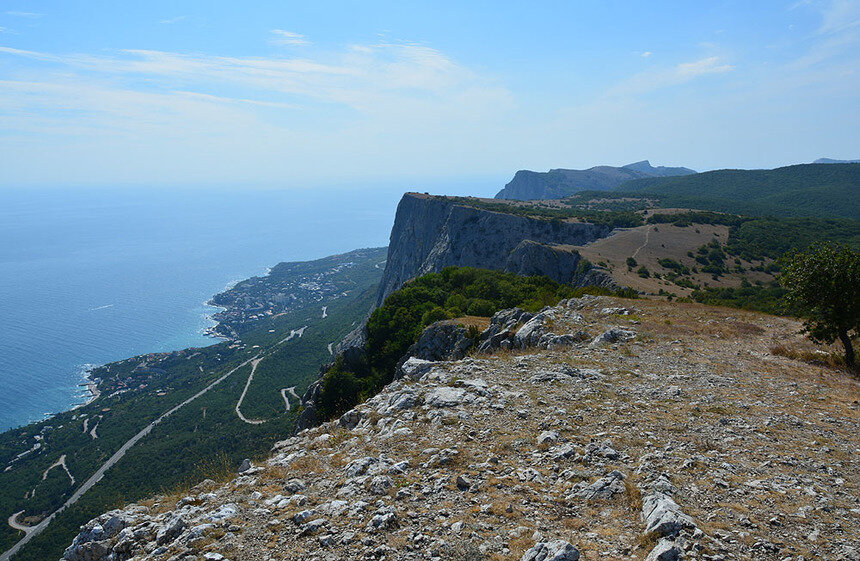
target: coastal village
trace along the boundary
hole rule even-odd
[[[209,335],[235,341],[246,328],[262,319],[275,317],[310,304],[348,296],[355,287],[348,275],[340,275],[344,271],[356,267],[356,261],[332,256],[330,268],[322,272],[309,269],[305,273],[301,270],[307,267],[306,263],[282,263],[272,268],[267,275],[243,280],[227,290],[213,297],[207,304],[224,308],[212,317],[218,323],[207,331]],[[384,260],[374,266],[381,269],[385,264]]]

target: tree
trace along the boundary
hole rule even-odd
[[[855,355],[851,339],[851,331],[856,336],[860,331],[860,253],[846,245],[829,243],[817,243],[803,252],[795,252],[787,257],[787,263],[780,278],[780,283],[789,291],[788,300],[797,306],[805,322],[805,329],[813,341],[831,343],[839,338],[845,349],[845,363],[851,368],[855,367]]]

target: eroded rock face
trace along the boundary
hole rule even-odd
[[[477,347],[480,352],[487,352],[502,348],[511,348],[513,336],[520,325],[527,322],[533,318],[534,315],[519,308],[512,308],[496,312],[491,318],[490,325],[481,335]]]
[[[463,325],[443,321],[434,323],[425,328],[418,340],[408,351],[409,356],[428,361],[458,360],[465,357],[473,342],[467,337],[467,330]]]
[[[583,299],[574,299],[560,303],[557,307],[545,309],[534,315],[517,308],[497,312],[491,319],[490,326],[480,335],[477,345],[477,351],[488,352],[500,349],[524,349],[532,347],[553,350],[570,348],[591,338],[587,332],[580,330],[574,332],[559,334],[550,331],[557,320],[567,325],[578,322],[582,317],[573,310],[581,306]]]
[[[661,538],[645,559],[645,561],[680,561],[685,559],[684,551],[681,542],[663,538]]]
[[[635,338],[635,332],[630,329],[626,329],[618,327],[612,327],[594,339],[591,344],[595,346],[606,344],[629,341]]]
[[[387,264],[379,290],[377,305],[381,305],[389,294],[400,287],[409,279],[453,265],[477,267],[495,270],[513,270],[545,275],[559,282],[569,282],[579,255],[554,250],[549,244],[581,245],[609,235],[611,228],[591,224],[544,220],[489,211],[466,206],[447,198],[408,193],[400,200],[391,234]],[[518,246],[525,241],[531,241],[533,245]]]
[[[555,317],[551,309],[542,311],[533,317],[518,329],[513,338],[513,347],[521,349],[537,345],[541,338],[547,331],[547,323]]]
[[[598,480],[579,492],[578,496],[587,500],[601,500],[612,499],[615,495],[620,495],[626,492],[626,488],[624,482],[625,478],[624,474],[614,469],[610,474]]]
[[[116,541],[121,544],[119,549],[123,549],[124,541],[127,537],[127,532],[120,536],[124,529],[135,522],[134,516],[128,512],[120,510],[115,510],[104,514],[84,525],[72,544],[64,551],[64,559],[71,561],[99,561],[111,554],[111,540],[120,537]]]
[[[506,261],[504,270],[524,276],[544,275],[564,284],[578,285],[584,275],[578,269],[582,259],[578,252],[551,244],[541,243],[528,239],[519,243],[509,255]]]

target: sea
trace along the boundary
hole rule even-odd
[[[282,261],[310,260],[363,247],[386,246],[397,203],[405,190],[417,190],[443,194],[491,196],[504,182],[502,177],[416,185],[398,184],[279,188],[173,188],[157,187],[0,189],[0,431],[33,422],[86,401],[85,377],[89,367],[137,355],[212,344],[217,341],[203,334],[217,310],[204,304],[211,296],[241,279],[265,274],[268,268]]]

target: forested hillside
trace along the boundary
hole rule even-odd
[[[613,190],[615,198],[627,195],[657,198],[661,207],[692,208],[751,215],[802,216],[860,219],[860,164],[805,164],[766,170],[717,170],[688,176],[638,179],[624,183]]]

